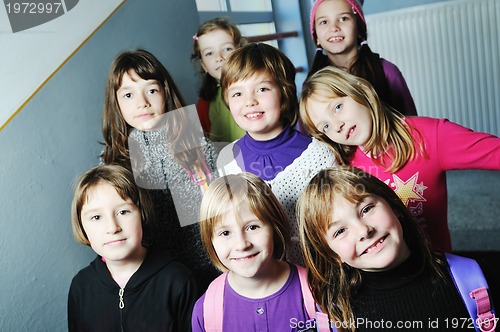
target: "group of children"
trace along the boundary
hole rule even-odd
[[[401,321],[423,323],[419,330],[432,330],[431,322],[450,327],[453,320],[469,318],[477,328],[475,317],[471,317],[449,270],[449,258],[441,253],[451,251],[446,205],[446,171],[453,169],[500,169],[500,139],[490,134],[477,133],[443,119],[404,116],[417,114],[410,93],[398,68],[371,51],[366,42],[366,24],[359,0],[316,0],[311,13],[311,34],[319,49],[298,101],[294,65],[280,50],[266,44],[245,44],[238,29],[224,18],[205,22],[194,36],[194,59],[198,59],[205,74],[194,120],[166,68],[150,53],[143,50],[122,52],[114,59],[108,78],[103,116],[104,147],[101,164],[85,173],[76,185],[72,207],[72,225],[76,240],[93,248],[98,257],[72,279],[68,300],[69,331],[189,331],[263,331],[370,330],[383,321],[394,326]],[[229,143],[217,154],[213,141]]]

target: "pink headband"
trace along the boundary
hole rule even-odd
[[[348,4],[352,6],[353,12],[356,14],[358,14],[362,21],[366,24],[365,18],[362,9],[362,7],[364,0],[345,0]],[[321,3],[322,3],[326,0],[317,0],[314,4],[311,10],[310,19],[310,32],[314,42],[315,42],[314,37],[315,17],[317,9]]]

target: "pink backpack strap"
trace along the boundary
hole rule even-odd
[[[451,275],[456,286],[463,299],[469,313],[475,325],[476,331],[495,331],[497,320],[488,292],[488,285],[483,273],[479,265],[475,260],[447,253],[445,255],[449,265]]]
[[[309,318],[315,318],[316,314],[315,306],[315,302],[307,281],[307,270],[301,266],[297,265],[296,266],[300,282],[303,298],[305,307],[308,314]]]
[[[227,272],[221,275],[214,280],[209,286],[206,291],[204,300],[203,304],[204,322],[205,331],[210,332],[221,332],[223,323],[223,303],[225,282],[227,277]]]
[[[488,292],[486,288],[482,287],[474,290],[468,295],[475,300],[477,308],[477,317],[478,315],[477,323],[481,331],[487,331],[494,332],[496,327],[497,321],[491,305]]]
[[[316,319],[316,330],[319,332],[330,332],[330,325],[327,313],[320,312],[316,310],[316,304],[314,300],[313,296],[308,284],[307,277],[307,270],[301,266],[297,265],[296,266],[299,278],[305,307],[307,312],[310,319]],[[334,327],[333,331],[337,331]]]

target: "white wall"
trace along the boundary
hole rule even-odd
[[[2,8],[0,6],[0,32],[2,32],[2,60],[0,64],[0,70],[3,74],[3,78],[0,82],[0,89],[8,98],[3,101],[3,106],[0,110],[0,128],[4,127],[6,123],[38,89],[63,63],[124,0],[112,0],[104,2],[97,0],[87,0],[81,2],[70,10],[65,11],[65,6],[57,6],[50,3],[45,4],[41,3],[41,8],[32,13],[33,9],[27,2]],[[19,22],[35,24],[41,24],[25,30],[17,31]],[[51,11],[52,15],[44,14],[46,9]],[[13,14],[19,12],[18,16]]]

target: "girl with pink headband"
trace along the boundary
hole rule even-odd
[[[312,38],[318,48],[308,76],[310,76],[325,66],[332,65],[369,81],[374,87],[378,95],[384,103],[406,116],[417,115],[416,107],[404,77],[396,65],[382,58],[371,50],[367,42],[367,30],[366,21],[362,9],[363,0],[317,0],[312,7],[310,19],[310,30]]]

